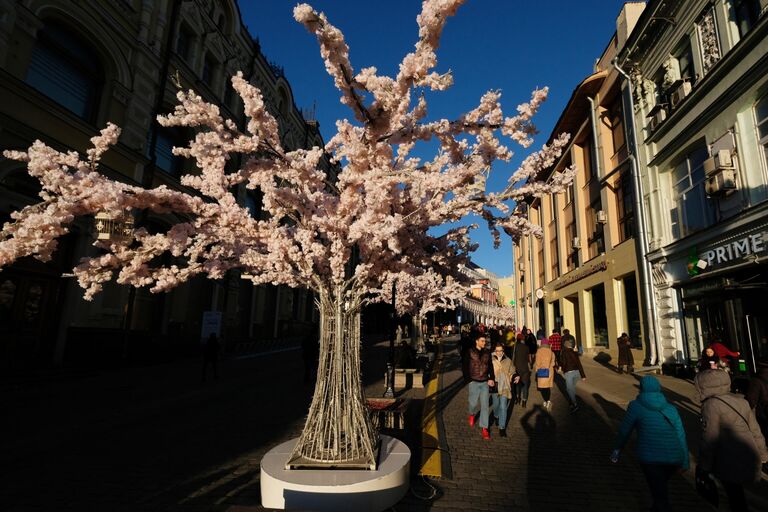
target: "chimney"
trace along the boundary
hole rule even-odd
[[[623,6],[616,22],[617,30],[617,54],[621,51],[632,31],[646,5],[646,2],[626,2]]]

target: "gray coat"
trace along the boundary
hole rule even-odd
[[[703,469],[711,472],[722,481],[741,483],[754,482],[760,479],[762,462],[768,460],[768,451],[753,411],[744,397],[729,392],[731,383],[729,374],[722,370],[704,370],[696,376],[695,385],[702,401],[701,410],[702,431],[698,464]]]

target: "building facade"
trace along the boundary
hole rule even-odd
[[[627,109],[627,121],[635,127],[643,204],[648,220],[647,235],[660,355],[665,363],[694,364],[707,344],[719,340],[742,354],[732,367],[737,374],[754,370],[757,359],[768,356],[768,314],[762,305],[768,286],[768,109],[768,0],[726,0],[666,2],[651,0],[616,62],[628,75],[625,85],[631,93],[632,109]]]
[[[194,132],[158,126],[156,116],[174,109],[177,87],[194,88],[205,100],[220,105],[223,115],[244,126],[243,107],[228,78],[238,71],[262,91],[270,111],[279,121],[283,145],[288,149],[324,145],[316,123],[306,121],[293,102],[290,87],[281,69],[268,61],[243,24],[235,0],[132,0],[71,2],[64,0],[0,0],[0,149],[26,149],[36,138],[59,150],[86,151],[90,139],[109,121],[122,127],[120,141],[103,159],[102,171],[112,178],[147,187],[166,186],[183,190],[179,175],[196,172],[191,162],[172,155],[172,146],[183,146]],[[0,346],[3,372],[26,373],[83,360],[142,359],[144,354],[169,354],[197,349],[204,311],[221,311],[222,333],[228,342],[288,335],[312,319],[313,299],[307,291],[265,286],[257,288],[233,273],[219,282],[197,278],[166,294],[154,294],[109,283],[93,302],[86,302],[73,279],[64,277],[82,256],[95,254],[92,221],[78,220],[49,264],[28,258],[0,271]],[[8,221],[11,212],[38,201],[39,185],[18,162],[0,159],[0,222]],[[163,231],[180,219],[172,215],[139,214],[135,222],[153,232]],[[238,189],[239,201],[257,215],[261,215],[259,192]]]
[[[645,360],[652,343],[642,305],[642,274],[638,256],[636,205],[631,163],[624,120],[621,90],[621,76],[612,64],[646,5],[641,1],[625,4],[617,20],[617,30],[595,65],[594,73],[583,80],[574,90],[552,133],[550,140],[564,132],[571,135],[569,144],[558,161],[538,179],[546,180],[569,167],[576,168],[573,184],[563,193],[543,197],[517,206],[518,212],[542,228],[543,237],[525,236],[514,244],[516,303],[518,323],[535,330],[541,327],[548,333],[555,329],[568,328],[587,352],[606,352],[614,358],[619,354],[616,339],[625,331],[631,337],[636,359]]]

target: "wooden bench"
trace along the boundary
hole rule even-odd
[[[384,429],[405,430],[405,414],[410,403],[410,399],[404,398],[399,398],[395,399],[389,398],[370,398],[366,400],[369,416],[374,427],[378,430]]]

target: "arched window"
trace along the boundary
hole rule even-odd
[[[39,31],[26,78],[27,83],[86,121],[95,121],[103,79],[103,74],[99,58],[87,42],[59,24],[47,24]]]

